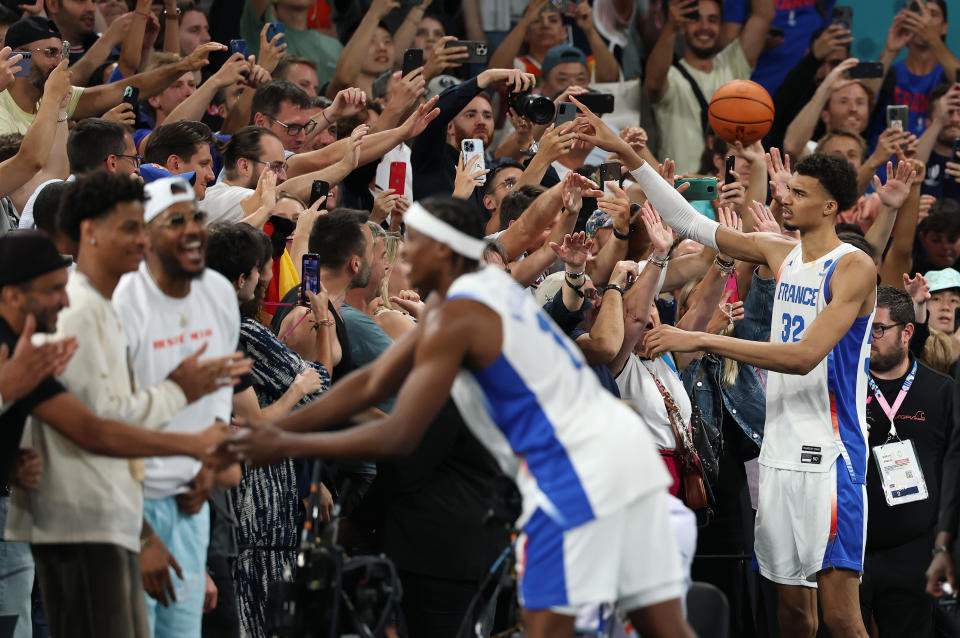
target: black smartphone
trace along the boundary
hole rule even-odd
[[[242,53],[245,59],[249,56],[249,52],[248,47],[246,40],[242,39],[232,39],[229,46],[230,55],[237,53]]]
[[[326,197],[329,192],[329,183],[322,180],[313,180],[311,190],[308,206],[311,206],[322,197]]]
[[[576,118],[577,108],[572,102],[558,102],[556,116],[554,124],[555,128],[558,128],[562,125],[571,122]]]
[[[308,253],[303,255],[302,260],[300,305],[309,305],[309,298],[306,293],[309,291],[315,294],[319,291],[319,256],[314,253]]]
[[[951,161],[957,162],[958,153],[960,155],[960,137],[956,137],[958,138],[954,138],[952,149],[953,155]]]
[[[29,77],[32,64],[32,52],[20,52],[22,58],[18,65],[20,69],[15,75],[15,77]],[[11,56],[17,53],[16,51],[11,53]]]
[[[886,118],[887,128],[896,128],[901,131],[909,131],[909,105],[888,105],[886,111]]]
[[[135,112],[137,108],[139,99],[139,88],[132,86],[126,86],[123,93],[122,101],[131,105]]]
[[[614,95],[601,93],[586,93],[574,96],[579,102],[589,109],[595,114],[599,115],[612,113],[614,110]]]
[[[458,41],[447,42],[444,48],[457,47],[467,47],[468,58],[457,60],[458,63],[465,64],[486,64],[488,59],[489,47],[486,42],[474,41]]]
[[[616,182],[618,186],[622,186],[622,172],[620,162],[606,162],[601,164],[598,171],[598,174],[605,193],[606,192],[607,186],[607,182]]]
[[[725,160],[725,171],[724,184],[730,184],[739,181],[739,177],[735,172],[735,163],[736,157],[733,155],[729,155]]]
[[[883,63],[878,61],[868,61],[859,63],[848,71],[848,77],[852,79],[863,79],[882,78],[884,72]]]
[[[408,75],[416,69],[423,66],[423,49],[411,48],[404,51],[402,70],[402,78]]]
[[[835,6],[832,11],[832,24],[840,25],[848,30],[852,30],[853,11],[853,7],[847,6]]]

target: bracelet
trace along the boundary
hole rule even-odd
[[[569,279],[564,279],[565,283],[578,297],[583,298],[584,294],[581,290],[586,282],[582,282],[578,285],[574,285]]]
[[[718,254],[714,260],[714,264],[720,269],[721,273],[730,276],[735,270],[735,260],[732,259],[727,262],[727,261],[722,260]]]
[[[621,233],[617,231],[615,227],[613,227],[613,234],[615,238],[622,240],[628,240],[632,233],[632,229],[628,229],[628,233]]]
[[[565,276],[574,279],[579,279],[583,278],[585,274],[585,270],[575,273],[573,273],[565,271]]]
[[[663,257],[658,257],[652,253],[648,258],[648,263],[656,267],[663,269],[666,265],[670,258],[669,254]]]
[[[319,326],[323,326],[328,327],[334,325],[335,325],[335,321],[332,319],[324,319],[326,320],[317,321],[315,325],[319,327]]]
[[[624,294],[624,290],[621,286],[614,284],[609,284],[603,287],[604,294],[608,291],[613,290],[617,291],[622,297]]]
[[[181,10],[178,6],[175,10],[175,13],[164,9],[162,12],[163,15],[168,16],[179,17],[182,12]]]
[[[935,546],[931,551],[931,556],[935,556],[939,553],[944,552],[949,552],[950,548],[946,546]]]
[[[69,120],[69,115],[65,113],[64,112],[62,120],[58,116],[57,123],[61,123],[65,122]]]

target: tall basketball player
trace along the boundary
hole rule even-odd
[[[593,114],[581,106],[579,137],[620,156],[661,216],[680,234],[742,260],[766,264],[778,274],[769,344],[661,326],[647,334],[644,342],[649,357],[668,351],[707,351],[770,370],[767,389],[767,414],[760,460],[759,504],[756,521],[755,552],[762,575],[777,583],[779,596],[778,618],[783,637],[813,638],[817,627],[817,586],[820,590],[825,622],[834,636],[866,638],[858,598],[866,531],[865,473],[868,454],[865,412],[871,327],[875,304],[877,270],[870,256],[838,239],[834,228],[837,213],[852,207],[857,197],[856,172],[845,160],[817,153],[799,162],[783,202],[783,220],[788,229],[800,230],[800,243],[769,232],[746,234],[721,226],[696,212],[651,166],[645,164]],[[888,165],[888,181],[879,194],[885,206],[901,207],[914,176],[903,162],[894,177]]]

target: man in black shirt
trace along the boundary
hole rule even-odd
[[[915,317],[911,298],[905,291],[889,286],[880,286],[877,295],[877,307],[872,328],[870,378],[866,411],[873,460],[868,464],[867,487],[869,513],[865,559],[860,598],[865,623],[869,626],[871,615],[879,628],[879,636],[933,636],[934,600],[924,592],[924,572],[937,531],[945,529],[943,517],[938,521],[941,482],[945,474],[944,456],[953,431],[953,380],[917,361],[909,354],[908,346],[913,333]],[[927,498],[889,505],[877,460],[877,447],[898,440],[911,442],[928,492]]]

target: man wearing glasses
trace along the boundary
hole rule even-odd
[[[271,82],[258,89],[254,94],[251,106],[251,124],[269,129],[278,137],[288,155],[302,151],[310,134],[317,127],[317,122],[309,118],[313,110],[310,97],[301,89],[293,83],[281,80]]]
[[[205,255],[208,235],[204,213],[198,210],[191,184],[181,177],[159,179],[145,186],[144,220],[147,238],[145,256],[137,271],[124,275],[115,289],[112,302],[128,339],[130,360],[137,386],[150,387],[166,378],[185,356],[205,345],[204,357],[221,357],[237,351],[241,318],[232,284],[216,271],[206,268]],[[207,499],[212,487],[227,488],[239,482],[240,472],[236,465],[221,472],[188,457],[154,458],[144,459],[144,517],[181,566],[182,579],[175,582],[176,600],[166,607],[149,597],[146,601],[148,618],[154,637],[199,638],[204,598],[205,568],[210,529]],[[193,432],[215,421],[231,422],[233,388],[228,385],[202,397],[176,413],[161,429],[165,431]]]
[[[960,467],[960,445],[954,431],[953,407],[954,381],[916,360],[909,350],[917,319],[912,299],[906,291],[890,286],[878,287],[877,305],[872,327],[866,412],[872,455],[867,472],[868,523],[860,599],[865,623],[874,618],[881,635],[933,636],[934,600],[923,590],[926,581],[928,593],[939,597],[943,592],[939,580],[946,577],[945,568],[949,566],[953,583],[950,547],[957,526],[958,504],[953,496]],[[917,491],[910,495],[913,487],[905,484],[890,493],[884,479],[891,444],[902,442],[912,447],[913,477],[921,476]],[[929,582],[924,573],[933,551]],[[907,455],[898,455],[895,462],[902,464]]]
[[[0,134],[15,133],[25,134],[35,116],[38,104],[43,96],[45,80],[61,62],[62,38],[53,22],[41,17],[34,16],[20,20],[11,26],[5,36],[5,44],[16,52],[33,54],[28,76],[17,77],[8,89],[0,93]],[[72,94],[62,110],[60,120],[97,116],[118,105],[122,99],[124,88],[128,85],[139,87],[141,100],[158,94],[183,74],[200,69],[207,63],[207,57],[211,52],[227,48],[217,43],[208,43],[198,47],[193,53],[181,60],[112,84],[85,88],[74,86]]]

